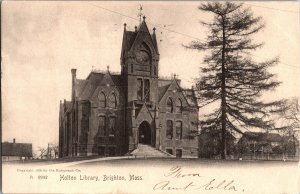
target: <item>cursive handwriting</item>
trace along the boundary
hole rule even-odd
[[[184,173],[182,172],[182,168],[179,166],[175,166],[177,167],[172,167],[166,175],[165,173],[165,177],[181,178],[188,177],[201,177],[199,173]]]
[[[196,187],[195,186],[193,182],[191,182],[183,186],[176,186],[176,187],[171,185],[170,182],[171,181],[163,181],[161,182],[160,182],[154,185],[153,190],[163,190],[161,191],[168,190],[181,190],[185,191],[192,188],[192,187]]]
[[[214,178],[209,178],[204,176],[199,173],[195,172],[191,173],[184,172],[184,171],[181,166],[177,166],[170,168],[167,173],[164,174],[164,178],[165,177],[170,179],[159,182],[153,186],[153,190],[169,191],[174,190],[186,191],[197,190],[213,190],[234,191],[238,191],[236,184],[234,180],[228,179],[230,180],[224,179],[218,180]],[[180,178],[180,182],[176,181],[179,177]],[[188,180],[184,183],[183,180]],[[244,189],[241,190],[244,192]]]
[[[225,180],[218,182],[217,183],[215,179],[213,179],[203,184],[199,183],[189,182],[188,183],[181,186],[178,186],[178,184],[172,184],[172,182],[170,181],[163,181],[158,183],[154,185],[153,190],[160,190],[164,191],[169,190],[180,190],[184,191],[191,190],[198,190],[202,189],[207,190],[218,190],[233,191],[237,191],[235,184],[234,186],[234,181],[232,180],[228,182]]]

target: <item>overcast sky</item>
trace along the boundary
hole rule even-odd
[[[34,150],[39,146],[46,147],[48,142],[53,143],[58,143],[58,123],[59,101],[65,99],[70,100],[71,90],[71,68],[77,68],[77,78],[85,79],[93,67],[104,70],[108,64],[111,71],[120,72],[120,53],[123,30],[123,24],[127,23],[128,30],[134,30],[134,26],[139,24],[137,16],[140,2],[81,2],[77,1],[69,2],[58,1],[44,2],[33,1],[29,2],[18,1],[14,2],[4,2],[2,4],[2,40],[2,102],[3,108],[2,141],[11,141],[15,137],[17,142],[33,143]],[[199,24],[199,20],[208,21],[210,16],[197,10],[198,2],[142,2],[144,12],[150,32],[155,25],[160,55],[159,76],[170,76],[172,72],[178,74],[184,87],[191,87],[194,78],[198,76],[204,53],[184,49],[181,44],[187,44],[196,38],[204,40],[207,30]],[[278,74],[277,79],[283,83],[277,90],[270,93],[269,97],[275,99],[299,96],[300,81],[299,54],[299,7],[297,2],[249,2],[244,6],[250,6],[255,14],[263,17],[266,23],[266,28],[254,37],[257,41],[265,41],[265,46],[254,54],[257,61],[279,56],[281,63],[270,70]]]

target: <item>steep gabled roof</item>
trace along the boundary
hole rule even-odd
[[[78,97],[79,97],[85,88],[88,83],[88,82],[87,80],[77,79],[75,81],[75,96]]]
[[[107,71],[102,78],[98,85],[102,85],[101,86],[109,84],[109,85],[114,86],[116,85],[114,82],[112,77],[110,73]]]
[[[78,97],[79,100],[89,100],[92,95],[97,87],[97,85],[96,84],[92,84],[92,81],[90,80],[85,80],[87,81],[87,85],[85,86],[83,91],[82,92]]]
[[[148,116],[148,119],[153,119],[153,116],[150,111],[144,103],[143,105],[140,109],[136,114],[137,115],[136,118],[137,120],[142,118],[138,118],[141,117],[142,113],[146,113],[146,115],[144,115],[143,119],[146,119],[146,121]]]
[[[121,86],[122,79],[121,75],[111,75],[112,79],[116,86]]]
[[[95,72],[91,72],[87,78],[88,79],[84,80],[76,79],[75,86],[75,91],[76,97],[80,100],[89,100],[92,96],[98,87],[101,87],[101,85],[106,85],[106,83],[111,84],[109,85],[115,86],[119,89],[121,87],[119,87],[121,83],[121,75],[110,74],[110,72],[103,73],[102,71],[101,73]]]
[[[165,85],[160,87],[158,87],[158,102],[160,102],[164,95],[167,91],[170,86],[170,83],[169,85]]]
[[[197,106],[197,99],[193,90],[194,89],[182,89],[184,95],[187,100],[189,105],[193,106]]]
[[[181,92],[186,101],[189,106],[197,106],[197,101],[193,91],[193,89],[182,89],[179,84],[179,81],[175,79],[171,80],[170,79],[170,83],[166,82],[166,80],[162,80],[163,83],[164,81],[164,84],[160,83],[162,81],[158,80],[158,85],[162,85],[159,87],[158,94],[158,102],[160,103],[162,99],[165,95],[167,92],[172,86],[178,88],[179,90],[179,92]]]
[[[97,85],[102,79],[104,75],[103,73],[99,73],[91,72],[88,76],[86,80],[81,80],[77,79],[75,83],[75,91],[76,97],[80,100],[89,100],[89,99],[97,87]]]
[[[126,31],[125,29],[124,33],[123,37],[124,36],[123,40],[122,51],[125,50],[130,50],[131,46],[132,46],[137,34],[137,32],[130,31]]]
[[[147,38],[148,37],[154,48],[156,53],[158,54],[158,50],[156,44],[153,39],[153,37],[150,33],[147,26],[145,21],[143,21],[138,28],[136,36],[133,43],[132,44],[130,49],[134,48],[136,46],[133,46],[141,43],[139,41],[143,40],[144,42]],[[143,39],[140,39],[140,37],[143,37]],[[150,48],[152,50],[150,45],[149,49]],[[153,52],[152,54],[154,54]]]
[[[153,44],[154,49],[157,54],[159,54],[158,49],[156,37],[155,33],[154,33],[151,35],[149,31],[146,23],[144,19],[141,24],[137,27],[136,31],[127,31],[126,29],[126,25],[125,23],[124,29],[122,45],[121,54],[121,59],[124,57],[125,51],[130,51],[133,47],[133,45],[137,44],[139,38],[137,37],[143,36],[144,38],[149,37],[150,42]]]

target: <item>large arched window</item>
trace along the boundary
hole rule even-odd
[[[167,101],[167,112],[168,112],[172,113],[173,111],[173,102],[171,98],[168,98]]]
[[[176,121],[176,139],[177,139],[181,140],[182,138],[182,122],[180,121]]]
[[[117,101],[116,96],[113,92],[109,97],[109,105],[107,105],[111,108],[116,109],[117,105]]]
[[[182,113],[182,103],[181,99],[177,99],[176,104],[176,112],[181,113]]]
[[[103,135],[104,136],[108,135],[107,134],[106,129],[106,117],[104,116],[100,116],[99,119],[98,130],[99,134]]]
[[[98,96],[99,100],[99,107],[101,108],[105,108],[106,106],[106,97],[104,93],[102,92],[100,92]]]
[[[116,118],[114,117],[109,117],[109,135],[115,135],[115,128]]]
[[[167,124],[166,122],[167,126],[166,135],[167,139],[172,139],[173,135],[173,124],[172,120],[167,120]]]

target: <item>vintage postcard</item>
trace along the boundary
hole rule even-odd
[[[1,8],[2,130],[1,153],[2,193],[196,193],[295,194],[300,192],[298,164],[299,160],[300,114],[300,43],[299,3],[295,1],[286,2],[188,1],[2,1]]]

